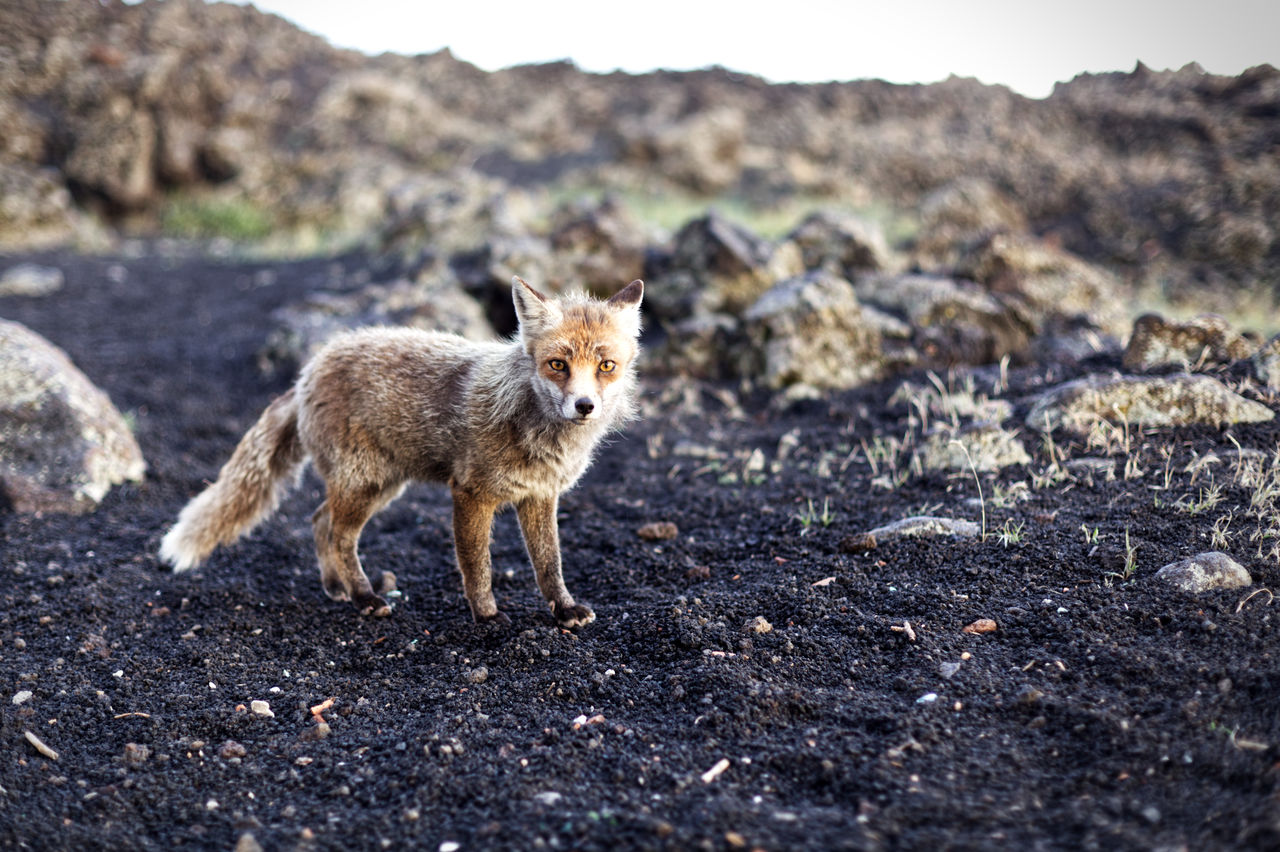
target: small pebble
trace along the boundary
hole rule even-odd
[[[125,745],[122,757],[122,760],[126,766],[136,767],[142,765],[147,762],[151,755],[151,749],[145,745],[130,742]]]
[[[259,716],[270,718],[274,718],[274,714],[268,702],[264,700],[253,700],[250,706],[251,712]]]
[[[30,700],[34,696],[31,690],[21,690],[14,695],[11,702],[15,705],[20,705]]]
[[[987,618],[981,618],[962,628],[962,632],[968,634],[983,634],[993,632],[997,630],[997,624],[993,619]]]
[[[679,532],[676,524],[669,522],[650,522],[637,529],[637,535],[642,539],[649,541],[671,540],[677,537]]]
[[[247,750],[243,745],[233,740],[227,740],[219,747],[219,756],[224,759],[242,758],[246,756]]]
[[[745,630],[759,634],[765,634],[773,631],[773,625],[762,616],[757,616],[752,619],[748,620],[744,626]]]

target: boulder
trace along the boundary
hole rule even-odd
[[[962,256],[955,269],[957,276],[975,281],[1010,309],[1016,310],[1035,335],[1044,334],[1056,322],[1085,318],[1104,333],[1121,334],[1127,315],[1124,287],[1114,275],[1050,243],[1025,233],[996,233],[984,238]]]
[[[940,276],[913,274],[868,274],[857,278],[854,285],[858,300],[903,320],[910,328],[911,345],[920,365],[940,366],[993,363],[1006,354],[1021,354],[1027,350],[1032,331],[1016,312],[973,283]]]
[[[683,225],[674,238],[674,246],[670,261],[671,272],[653,288],[653,308],[665,319],[678,319],[700,312],[724,312],[738,316],[777,281],[802,274],[804,270],[798,247],[789,242],[777,246],[714,212]]]
[[[627,162],[662,175],[668,180],[702,193],[712,193],[724,190],[739,180],[743,170],[743,149],[749,122],[742,111],[735,107],[700,109],[684,117],[664,122],[629,121],[622,126],[625,143],[623,155]]]
[[[1040,430],[1063,428],[1084,434],[1100,421],[1137,426],[1162,427],[1207,424],[1217,427],[1237,423],[1265,422],[1274,418],[1274,412],[1266,406],[1241,396],[1210,376],[1182,374],[1167,377],[1093,376],[1064,383],[1048,390],[1035,401],[1025,420],[1027,427]]]
[[[114,484],[141,480],[146,470],[142,454],[123,417],[103,392],[94,386],[60,349],[18,323],[0,320],[0,494],[17,511],[27,513],[46,511],[76,513],[92,511]]]
[[[1155,573],[1156,577],[1186,592],[1197,593],[1218,589],[1230,589],[1250,586],[1253,580],[1248,571],[1228,555],[1220,552],[1206,552],[1164,566]]]
[[[1251,360],[1254,371],[1255,377],[1267,387],[1274,391],[1280,391],[1280,334],[1277,334],[1259,348]]]
[[[744,329],[750,344],[761,357],[764,382],[772,389],[801,383],[816,388],[848,388],[881,378],[884,372],[880,329],[866,318],[850,283],[834,274],[820,271],[785,280],[769,289],[744,315]]]
[[[820,210],[812,213],[791,231],[787,239],[799,246],[805,270],[824,270],[853,281],[860,273],[884,270],[890,263],[890,251],[882,230],[876,226],[857,218],[828,210]]]
[[[923,267],[932,268],[947,265],[967,246],[996,232],[1021,232],[1027,229],[1026,217],[1016,203],[998,189],[986,177],[966,176],[948,182],[927,193],[919,204],[920,230],[916,243],[917,260]]]
[[[646,246],[650,236],[634,220],[616,199],[608,197],[596,204],[564,205],[556,211],[549,239],[559,267],[570,270],[569,277],[577,285],[599,296],[613,295],[619,283],[645,277]]]
[[[322,291],[311,294],[299,302],[282,307],[272,314],[278,325],[259,354],[259,367],[266,373],[296,370],[338,333],[372,325],[395,325],[450,332],[479,340],[494,338],[495,333],[478,302],[462,291],[457,282],[445,271],[434,267],[434,272],[423,273],[415,280],[401,279],[387,283],[369,284],[353,292],[339,293]]]
[[[1224,317],[1213,314],[1202,314],[1184,322],[1170,321],[1152,312],[1136,318],[1122,361],[1126,370],[1143,371],[1166,366],[1177,366],[1188,369],[1201,365],[1222,365],[1250,357],[1258,347],[1235,331]]]

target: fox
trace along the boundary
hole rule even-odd
[[[593,608],[575,599],[564,583],[557,514],[560,496],[583,476],[603,438],[635,417],[643,281],[636,279],[606,300],[577,293],[548,298],[516,275],[511,284],[518,329],[508,340],[478,342],[449,333],[379,326],[345,333],[332,341],[303,366],[293,386],[274,400],[240,441],[213,483],[185,506],[159,546],[159,559],[179,572],[197,567],[218,547],[231,544],[272,515],[310,462],[324,483],[324,499],[311,517],[322,588],[331,599],[351,602],[362,615],[389,616],[392,608],[373,586],[358,556],[358,540],[367,521],[401,494],[410,481],[443,483],[451,490],[453,548],[474,622],[507,624],[511,620],[498,609],[492,590],[490,543],[493,518],[499,509],[513,504],[538,586],[557,624],[572,629],[595,621]],[[394,588],[394,574],[381,575],[380,592]]]

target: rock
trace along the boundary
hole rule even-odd
[[[1033,330],[1016,312],[973,283],[939,276],[914,274],[892,275],[872,274],[862,276],[854,282],[855,294],[864,306],[873,306],[905,321],[910,340],[910,352],[899,354],[898,360],[907,362],[918,360],[921,366],[994,363],[1006,354],[1019,354],[1027,351]]]
[[[259,842],[252,833],[246,831],[240,835],[232,852],[263,852],[263,848]]]
[[[864,535],[881,544],[892,539],[907,537],[925,537],[940,536],[973,537],[980,535],[981,531],[979,524],[969,521],[933,516],[913,516],[867,531]]]
[[[298,302],[276,310],[272,317],[280,324],[269,336],[259,356],[259,366],[266,374],[279,370],[292,371],[318,352],[332,337],[341,332],[373,325],[404,326],[455,333],[476,340],[490,339],[496,336],[479,303],[465,293],[447,271],[434,268],[421,274],[416,281],[402,279],[387,283],[370,284],[352,293],[315,292]]]
[[[120,209],[138,209],[153,201],[156,190],[156,176],[152,167],[155,156],[156,127],[149,112],[139,109],[123,95],[117,95],[85,118],[82,132],[77,136],[64,165],[64,171],[68,181],[98,194],[110,204]]]
[[[947,428],[936,430],[927,437],[919,451],[922,467],[928,471],[968,471],[971,465],[978,471],[995,471],[1015,465],[1029,464],[1031,459],[1022,443],[1015,434],[989,422],[979,422],[965,427],[957,431]]]
[[[151,749],[146,745],[129,742],[124,747],[123,754],[121,759],[125,766],[132,767],[137,767],[141,766],[147,762],[151,755]]]
[[[275,715],[270,706],[269,702],[262,700],[252,700],[250,706],[251,712],[255,715],[266,718],[274,718]]]
[[[655,310],[666,319],[681,319],[696,313],[722,312],[737,316],[756,301],[776,281],[802,274],[804,270],[799,248],[791,242],[777,246],[713,212],[683,226],[674,237],[674,247],[670,262],[674,274],[664,277],[652,290]]]
[[[882,229],[859,219],[828,210],[811,212],[786,238],[800,248],[803,263],[806,270],[823,270],[837,276],[852,280],[861,272],[884,270],[890,264],[890,251]]]
[[[1268,388],[1274,391],[1280,391],[1280,334],[1277,334],[1259,348],[1251,360],[1255,377]]]
[[[1229,589],[1250,586],[1253,581],[1248,571],[1228,555],[1220,552],[1205,552],[1184,560],[1166,565],[1158,570],[1155,576],[1186,592],[1197,593],[1217,589]]]
[[[860,554],[868,552],[877,548],[878,543],[874,535],[867,533],[847,535],[839,541],[839,548],[841,552],[853,554]]]
[[[62,269],[29,263],[21,263],[7,269],[0,276],[0,296],[27,296],[36,297],[49,295],[62,288],[64,281]]]
[[[670,376],[675,375],[714,380],[734,379],[760,374],[762,355],[747,343],[745,332],[734,317],[721,313],[702,313],[674,322],[666,339],[660,347],[647,347],[641,351],[641,371],[645,374]]]
[[[71,193],[62,182],[60,173],[54,170],[21,163],[11,164],[0,161],[0,245],[12,248],[29,248],[44,247],[67,241],[77,234],[85,225],[83,216],[75,207]]]
[[[852,285],[847,281],[829,272],[818,271],[784,281],[769,289],[744,315],[744,329],[750,344],[763,360],[763,379],[768,386],[775,389],[795,384],[802,384],[825,389],[854,387],[880,378],[886,368],[881,358],[881,337],[879,328],[865,320]]]
[[[245,757],[247,753],[246,747],[238,742],[233,740],[226,740],[219,748],[219,756],[223,759],[239,759]]]
[[[549,239],[552,250],[557,254],[557,268],[572,270],[566,275],[575,284],[598,296],[604,297],[614,294],[619,282],[643,278],[646,274],[645,265],[646,247],[651,238],[631,217],[625,207],[612,197],[607,197],[597,204],[561,207],[555,215]]]
[[[20,690],[11,698],[11,703],[15,705],[20,705],[31,700],[33,696],[33,692],[29,690]]]
[[[19,324],[0,319],[0,493],[15,510],[26,513],[45,511],[80,513],[91,511],[115,484],[141,480],[146,468],[142,454],[124,419],[103,392],[94,386],[61,350]]]
[[[1214,314],[1203,314],[1185,322],[1169,321],[1156,314],[1148,313],[1137,318],[1123,356],[1123,364],[1126,370],[1143,371],[1164,366],[1181,366],[1185,371],[1201,365],[1223,365],[1249,357],[1257,351],[1257,347],[1234,330],[1225,318]]]
[[[733,107],[694,110],[683,118],[662,123],[630,122],[623,126],[623,135],[627,142],[623,155],[626,161],[701,193],[716,193],[739,181],[743,167],[742,158],[748,120],[740,109]]]
[[[985,178],[973,176],[955,179],[929,192],[919,204],[920,233],[915,250],[924,267],[941,267],[963,247],[995,232],[1023,232],[1027,226],[1025,216],[1015,203]]]
[[[760,634],[770,633],[773,629],[773,625],[766,619],[762,616],[757,616],[744,623],[744,631]]]
[[[994,632],[998,629],[997,621],[989,618],[980,618],[962,628],[962,633],[971,634],[982,634]]]
[[[650,522],[637,529],[637,535],[642,539],[648,541],[658,541],[674,539],[678,536],[678,526],[671,522]]]
[[[1102,420],[1135,426],[1161,427],[1206,424],[1218,427],[1236,423],[1264,422],[1274,418],[1274,412],[1265,406],[1236,394],[1216,379],[1208,376],[1182,374],[1168,377],[1094,376],[1065,383],[1048,390],[1035,401],[1025,420],[1027,427],[1040,430],[1063,428],[1084,434]]]
[[[1084,319],[1103,333],[1120,333],[1127,316],[1122,284],[1114,275],[1054,245],[1025,233],[997,233],[986,238],[965,254],[955,269],[955,275],[975,281],[1004,305],[1015,311],[1036,337],[1051,332],[1057,325]]]

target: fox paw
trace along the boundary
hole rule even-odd
[[[583,626],[595,621],[595,614],[589,606],[582,604],[561,605],[553,603],[551,607],[553,615],[560,626],[566,628],[574,628]]]
[[[497,610],[494,614],[487,616],[475,616],[474,619],[477,624],[500,626],[505,626],[511,624],[511,619],[503,612]]]
[[[391,615],[391,606],[380,596],[372,594],[362,596],[354,602],[356,607],[362,616],[387,617]]]

